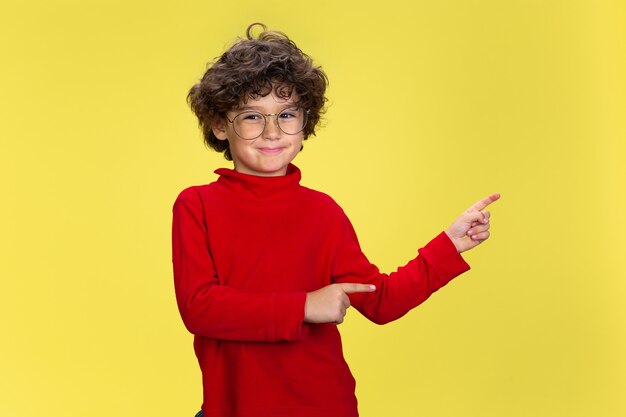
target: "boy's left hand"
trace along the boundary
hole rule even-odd
[[[466,251],[473,248],[489,238],[490,217],[490,213],[485,210],[486,207],[500,198],[500,194],[494,194],[480,200],[465,211],[445,232],[456,247],[459,253]]]

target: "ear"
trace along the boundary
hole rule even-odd
[[[215,119],[212,123],[212,130],[217,139],[222,140],[227,140],[226,123],[225,119],[217,118],[219,119]]]

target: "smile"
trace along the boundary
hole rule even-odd
[[[263,153],[270,154],[275,154],[279,153],[284,149],[281,147],[264,147],[262,148],[258,148],[259,151]]]

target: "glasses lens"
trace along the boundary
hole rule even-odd
[[[236,133],[243,139],[253,139],[261,135],[265,126],[265,118],[261,113],[255,112],[243,112],[236,116],[233,121],[233,126]]]
[[[277,119],[279,127],[284,133],[293,135],[298,133],[302,131],[306,125],[307,117],[307,113],[303,109],[297,108],[293,108],[291,109],[287,109],[283,111],[277,115]]]

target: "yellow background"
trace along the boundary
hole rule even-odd
[[[351,311],[342,328],[347,358],[357,379],[362,417],[397,416],[626,416],[626,273],[623,257],[625,224],[626,54],[626,7],[624,1],[388,1],[371,4],[353,1],[286,2],[282,1],[0,1],[0,173],[2,179],[0,293],[0,416],[192,416],[201,404],[200,376],[189,335],[180,321],[173,293],[170,244],[171,205],[182,188],[215,180],[214,169],[229,163],[205,148],[184,96],[202,74],[206,63],[218,55],[254,20],[286,32],[325,69],[331,81],[326,123],[295,161],[303,171],[303,184],[332,194],[352,219],[366,255],[385,271],[393,270],[477,199],[492,192],[502,192],[502,200],[493,205],[492,239],[465,256],[473,268],[403,319],[380,328]]]

